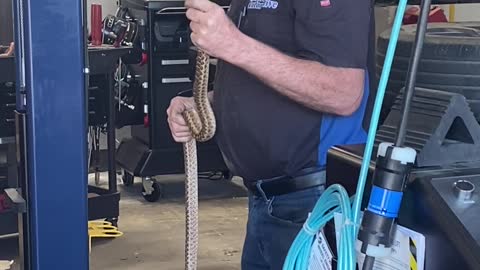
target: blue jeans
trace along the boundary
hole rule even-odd
[[[290,247],[303,225],[325,188],[324,186],[317,187],[288,194],[269,198],[251,195],[249,195],[249,209],[246,238],[244,243],[241,266],[243,270],[281,270],[285,259]]]

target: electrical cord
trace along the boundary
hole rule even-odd
[[[294,241],[285,261],[283,268],[284,270],[293,269],[308,269],[308,265],[313,241],[317,232],[321,230],[329,220],[331,220],[337,212],[341,213],[348,218],[351,218],[351,202],[345,189],[341,185],[335,184],[326,189],[316,204],[312,212],[304,226]],[[338,263],[340,269],[353,269],[355,262],[352,260],[354,252],[353,226],[343,226],[340,241],[342,249],[338,252]]]
[[[423,0],[421,4],[419,19],[418,21],[414,48],[411,59],[412,59],[407,72],[406,87],[404,93],[404,97],[402,107],[402,116],[400,121],[400,125],[398,130],[396,139],[395,146],[401,147],[404,143],[406,135],[407,127],[411,104],[415,89],[416,77],[417,72],[420,61],[426,32],[428,23],[429,15],[431,4],[431,0]]]
[[[396,145],[390,142],[383,142],[379,145],[378,156],[376,162],[375,171],[372,181],[372,192],[369,199],[368,206],[365,211],[358,235],[358,240],[362,243],[360,251],[367,256],[363,269],[368,270],[372,270],[375,259],[388,256],[394,241],[394,236],[389,232],[393,232],[401,205],[405,187],[407,182],[408,175],[415,162],[417,152],[412,148],[403,146],[407,132],[408,120],[411,104],[415,89],[415,81],[421,54],[427,26],[431,0],[423,0],[422,2],[420,18],[417,27],[417,31],[414,43],[414,50],[411,56],[412,60],[409,65],[406,86],[403,97],[402,114],[397,132],[396,140]]]
[[[366,181],[369,169],[377,129],[384,96],[389,77],[403,18],[407,4],[407,0],[400,0],[398,6],[394,22],[382,72],[380,79],[370,123],[367,140],[358,181],[356,194],[353,201],[353,207],[347,192],[341,185],[335,184],[327,188],[318,201],[304,225],[303,229],[299,232],[288,253],[284,263],[283,270],[304,270],[308,269],[309,262],[312,244],[315,240],[315,236],[325,225],[329,221],[333,218],[335,213],[340,213],[343,218],[343,226],[341,227],[339,243],[337,248],[338,260],[337,269],[344,270],[354,270],[356,266],[355,244],[358,232],[358,225],[360,222],[360,209]]]

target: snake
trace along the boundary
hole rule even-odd
[[[198,243],[198,171],[197,142],[205,142],[209,140],[214,136],[216,129],[216,124],[214,112],[208,99],[209,66],[210,56],[203,51],[198,50],[196,58],[193,88],[193,94],[194,108],[185,110],[182,115],[192,135],[192,139],[183,144],[184,161],[185,171],[185,210],[186,228],[185,251],[185,270],[195,270],[197,267]]]

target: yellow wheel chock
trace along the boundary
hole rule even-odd
[[[112,223],[105,221],[89,221],[88,223],[89,245],[89,250],[91,253],[91,248],[92,238],[117,238],[123,236],[122,232],[118,230],[118,228],[112,225]]]

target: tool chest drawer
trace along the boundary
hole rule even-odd
[[[195,60],[192,56],[185,52],[181,52],[179,53],[167,55],[155,54],[154,55],[152,60],[154,71],[156,75],[161,74],[165,76],[171,76],[171,77],[175,76],[186,75],[188,76],[193,75],[194,69],[194,64]]]

